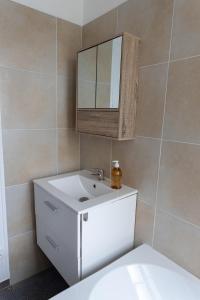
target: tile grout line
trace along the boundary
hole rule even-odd
[[[55,148],[56,152],[56,172],[58,175],[58,18],[56,18],[56,113],[55,111],[56,117],[56,150]]]
[[[170,63],[168,62],[170,61],[165,61],[163,62],[159,62],[154,64],[144,65],[139,66],[139,69],[149,68],[150,67],[154,67],[166,64]]]
[[[174,59],[169,59],[169,61],[160,62],[152,64],[146,65],[142,66],[144,65],[139,66],[139,69],[143,69],[151,67],[155,67],[161,65],[167,64],[170,63],[174,63],[183,61],[192,59],[196,58],[200,58],[200,54],[197,54],[197,55],[180,58]]]
[[[161,137],[157,138],[156,137],[152,137],[144,136],[136,135],[136,139],[137,138],[141,139],[139,138],[144,139],[146,139],[158,141],[161,140]]]
[[[12,66],[8,66],[0,65],[0,69],[5,69],[18,72],[25,72],[29,73],[38,74],[42,76],[49,76],[49,77],[57,75],[55,73],[38,71],[36,70],[32,70],[21,68],[16,67]],[[174,59],[170,59],[170,63],[172,63],[187,60],[195,58],[200,58],[200,54],[195,55],[181,58]],[[163,61],[165,62],[160,62],[152,64],[144,65],[139,66],[139,69],[143,69],[145,68],[157,66],[161,65],[166,64],[169,62],[167,61]],[[69,80],[73,80],[73,77],[66,75],[61,75],[64,77],[68,79]],[[83,39],[82,35],[81,37],[81,41]]]
[[[200,226],[195,224],[172,213],[167,211],[168,210],[162,209],[164,208],[159,208],[160,211],[173,218],[177,220],[178,220],[178,221],[191,226],[192,227],[198,230],[200,230]],[[150,208],[154,208],[154,206],[150,204],[143,200],[140,199],[136,200],[144,204]]]
[[[73,130],[75,128],[73,127],[61,127],[59,128],[54,127],[50,128],[21,128],[23,129],[17,128],[5,128],[1,130],[5,132],[8,131],[6,132],[13,131],[50,131],[58,129],[59,130],[65,130],[69,129]]]
[[[2,128],[2,132],[7,133],[16,131],[21,132],[26,131],[31,132],[29,133],[36,131],[34,132],[41,131],[48,131],[65,130],[75,130],[75,128],[73,127],[67,127],[53,128],[54,127],[50,128],[13,128]],[[184,141],[173,139],[163,138],[162,137],[162,141],[167,142],[178,143],[191,145],[200,146],[200,142],[198,143],[186,141]],[[158,141],[161,140],[161,138],[159,137],[154,137],[146,136],[136,135],[136,138],[140,138]],[[98,138],[102,138],[109,139],[109,137],[104,137],[102,136]],[[92,134],[88,134],[86,135],[95,136]]]
[[[159,154],[158,163],[156,188],[155,206],[154,213],[153,229],[152,238],[152,246],[154,246],[155,238],[156,219],[157,213],[158,207],[157,209],[158,203],[158,194],[159,186],[160,174],[161,162],[162,150],[163,142],[164,126],[165,118],[166,106],[167,98],[168,82],[169,76],[170,60],[172,44],[173,28],[174,21],[175,5],[175,1],[177,0],[174,0],[173,3],[172,17],[171,21],[170,40],[169,49],[169,53],[166,78],[165,97],[164,106],[162,122],[162,126],[161,137]]]
[[[81,133],[77,131],[77,132],[79,136],[79,168],[81,171]],[[83,49],[83,30],[84,26],[85,25],[81,26],[81,49]],[[76,111],[76,120],[75,129],[76,131],[77,121],[77,109]],[[77,105],[77,90],[76,91],[76,107]],[[76,79],[77,81],[77,76]],[[75,88],[77,89],[77,87]],[[77,85],[77,82],[76,83]]]
[[[53,127],[51,128],[20,128],[22,129],[18,128],[4,128],[2,129],[4,132],[8,131],[6,132],[13,131],[48,131],[57,129]]]
[[[77,132],[79,140],[79,170],[81,170],[81,136],[79,132]],[[76,130],[76,129],[75,128],[75,130]]]
[[[17,67],[7,66],[0,65],[0,70],[2,69],[18,72],[31,73],[29,74],[39,75],[44,77],[44,76],[48,77],[52,77],[56,75],[56,72],[43,72],[32,70],[20,68]],[[73,80],[73,77],[63,74],[61,76],[69,80]]]
[[[111,137],[110,144],[110,160],[109,165],[110,169],[109,173],[110,177],[110,181],[112,178],[111,179],[112,176],[112,164],[113,154],[112,156],[113,150],[113,141]]]
[[[171,63],[183,61],[192,59],[196,58],[200,58],[200,54],[198,54],[196,55],[190,56],[181,58],[173,59],[170,60]]]
[[[166,142],[176,143],[183,144],[192,145],[196,146],[200,146],[200,142],[198,143],[183,141],[176,140],[172,139],[169,139],[163,138],[163,141]]]
[[[163,143],[164,142],[169,142],[174,143],[185,144],[189,145],[200,146],[200,141],[199,143],[184,141],[173,139],[162,138]],[[145,139],[154,140],[156,141],[157,139],[157,141],[161,140],[161,138],[159,138],[144,136],[136,135],[136,138],[140,138]]]
[[[138,201],[142,203],[151,208],[154,208],[154,205],[153,205],[142,199],[141,200],[139,196],[137,200]]]
[[[191,221],[189,221],[185,219],[183,219],[183,218],[173,214],[174,213],[171,213],[164,209],[160,208],[159,210],[167,215],[180,222],[188,225],[198,230],[200,230],[200,226],[190,222]]]
[[[29,185],[32,183],[30,182],[26,182],[24,183],[14,184],[5,186],[5,189],[9,189],[21,186]]]
[[[18,238],[19,237],[29,234],[33,233],[34,234],[37,232],[35,231],[37,230],[34,229],[30,230],[20,233],[9,236],[8,237],[9,240]]]
[[[83,31],[84,25],[82,25],[81,28],[81,50],[83,47]]]
[[[79,136],[79,168],[81,171],[81,133],[77,131],[77,132]],[[84,26],[81,26],[81,50],[83,47],[83,30]],[[75,129],[76,131],[77,117],[77,111],[75,111],[76,115],[76,120]],[[76,106],[77,104],[77,97],[76,99]],[[76,98],[77,96],[77,91],[76,93]],[[77,85],[77,82],[76,83]],[[76,108],[77,110],[77,107]]]
[[[116,10],[116,19],[115,30],[116,35],[117,34],[119,26],[119,7],[117,7]]]
[[[13,71],[24,72],[30,73],[37,74],[45,76],[55,76],[55,73],[53,72],[45,72],[34,70],[27,69],[13,66],[0,65],[0,69],[5,69]]]

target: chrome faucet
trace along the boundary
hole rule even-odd
[[[100,181],[104,180],[104,170],[99,168],[94,168],[96,169],[92,169],[92,173],[93,172],[91,175],[97,176]]]

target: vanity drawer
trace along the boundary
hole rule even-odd
[[[62,236],[66,242],[71,241],[68,245],[71,252],[76,253],[77,257],[79,256],[78,247],[79,235],[80,229],[80,225],[79,218],[75,212],[69,208],[63,203],[44,191],[39,187],[35,185],[35,207],[36,217],[43,221],[49,229],[51,231],[57,236]]]
[[[37,216],[38,214],[41,218],[45,218],[51,222],[56,222],[56,224],[60,224],[60,226],[64,226],[67,212],[66,206],[60,201],[55,198],[51,195],[46,193],[44,190],[37,186],[34,186],[35,202],[35,212]]]
[[[79,277],[80,261],[75,254],[70,252],[69,249],[65,243],[63,243],[64,237],[60,236],[56,236],[46,224],[37,218],[37,242],[39,246],[59,272],[69,285],[73,285],[75,283],[79,281]]]

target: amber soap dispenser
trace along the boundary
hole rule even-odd
[[[114,189],[120,189],[121,187],[122,171],[119,164],[119,161],[112,161],[112,165],[111,180],[111,187]]]

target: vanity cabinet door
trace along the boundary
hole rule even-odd
[[[81,242],[82,256],[82,278],[84,278],[98,270],[132,249],[133,249],[134,239],[135,212],[136,202],[136,196],[134,195],[129,197],[118,200],[111,203],[95,207],[89,210],[88,213],[82,216],[82,238]]]
[[[94,47],[83,51],[78,54],[78,91],[77,89],[78,97],[78,109],[95,108],[96,96],[96,65],[97,47]]]

